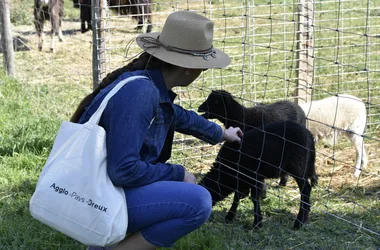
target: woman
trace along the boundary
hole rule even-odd
[[[198,228],[207,221],[211,212],[211,197],[207,190],[196,184],[196,178],[182,166],[166,162],[170,157],[174,131],[192,135],[209,143],[216,144],[222,141],[239,142],[243,132],[238,128],[230,128],[223,130],[219,125],[204,118],[173,103],[175,96],[171,89],[177,86],[189,86],[205,69],[226,67],[231,61],[226,54],[212,47],[213,31],[213,23],[208,19],[193,12],[185,11],[177,11],[168,16],[161,33],[144,34],[137,37],[137,43],[144,51],[139,57],[126,66],[117,70],[106,77],[97,89],[83,100],[71,120],[75,122],[83,123],[87,121],[98,107],[105,96],[118,82],[131,76],[141,75],[148,78],[131,81],[119,90],[110,100],[99,123],[107,132],[107,162],[108,174],[114,185],[124,187],[128,210],[128,236],[112,249],[155,249],[159,247],[171,247],[180,238]],[[103,249],[98,247],[90,247],[89,249]]]

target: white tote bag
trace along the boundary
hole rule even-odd
[[[110,98],[125,84],[143,76],[132,76],[118,83],[106,96],[97,110],[86,124],[80,124],[63,121],[57,135],[51,152],[41,173],[34,193],[30,201],[30,212],[33,217],[43,223],[82,243],[91,246],[106,246],[115,244],[125,238],[128,224],[128,218],[125,195],[122,188],[114,186],[108,176],[107,171],[106,132],[98,124],[102,114]]]

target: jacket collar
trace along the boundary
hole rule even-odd
[[[172,103],[175,99],[177,96],[177,94],[171,90],[168,90],[161,72],[159,69],[153,69],[149,70],[140,70],[131,72],[127,72],[134,76],[138,75],[147,76],[155,85],[159,91],[160,99],[160,103]]]

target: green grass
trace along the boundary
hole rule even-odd
[[[180,240],[173,249],[280,249],[373,249],[380,244],[379,238],[364,229],[367,228],[375,232],[380,232],[379,215],[380,204],[378,195],[380,191],[379,186],[368,186],[355,188],[345,185],[331,193],[326,192],[322,177],[322,184],[313,192],[312,199],[313,206],[309,223],[303,228],[297,232],[291,230],[298,206],[298,198],[293,198],[296,194],[294,183],[289,184],[287,188],[277,189],[275,183],[270,185],[268,198],[261,203],[264,217],[263,228],[259,230],[249,229],[253,221],[251,202],[247,199],[243,200],[240,206],[236,220],[233,224],[225,224],[223,220],[231,201],[230,199],[216,206],[213,213],[215,219],[207,223],[201,228]],[[55,133],[59,126],[61,115],[54,110],[48,108],[53,101],[57,105],[66,103],[65,99],[58,99],[38,90],[38,86],[19,82],[0,74],[0,129],[1,133],[0,176],[0,239],[1,249],[86,249],[82,245],[38,222],[31,217],[28,208],[28,203],[34,190],[39,174],[51,148]],[[349,200],[353,201],[358,204],[355,210]],[[353,226],[343,220],[366,227]],[[40,107],[45,107],[44,112],[40,111]],[[332,214],[340,218],[335,218]]]
[[[14,250],[85,249],[82,245],[40,223],[31,217],[28,210],[28,203],[33,192],[40,172],[48,155],[61,120],[68,119],[83,96],[91,90],[91,52],[91,33],[79,34],[78,9],[72,9],[72,1],[65,1],[65,15],[64,30],[69,31],[65,43],[57,43],[57,53],[37,52],[34,28],[31,23],[33,3],[25,0],[12,2],[23,14],[12,13],[26,18],[14,19],[14,32],[25,38],[32,50],[16,52],[16,80],[0,75],[0,249]],[[264,223],[260,230],[250,230],[253,219],[251,202],[247,199],[242,200],[235,223],[225,225],[224,218],[231,203],[231,198],[214,207],[214,219],[178,242],[173,249],[183,250],[256,249],[376,249],[380,247],[380,222],[379,180],[380,168],[378,152],[379,124],[367,128],[372,138],[366,139],[366,146],[370,156],[370,165],[359,181],[352,177],[354,152],[347,140],[342,140],[334,149],[338,162],[328,161],[320,154],[317,158],[317,170],[320,177],[320,185],[312,193],[312,209],[309,223],[297,232],[291,229],[297,212],[299,199],[297,190],[292,182],[285,188],[277,189],[277,184],[269,182],[269,196],[262,203]],[[294,24],[292,15],[287,15],[285,23],[277,19],[283,17],[284,12],[290,12],[296,8],[293,2],[277,0],[267,1],[255,1],[251,15],[258,17],[250,20],[252,27],[246,29],[238,27],[244,20],[244,9],[232,8],[243,5],[241,0],[213,1],[213,17],[239,17],[226,22],[230,29],[216,31],[215,47],[224,48],[233,57],[231,65],[223,70],[209,70],[198,81],[186,89],[178,89],[182,106],[194,109],[208,96],[210,89],[224,88],[249,105],[254,101],[272,102],[277,99],[292,98],[295,86]],[[316,47],[314,88],[317,99],[336,92],[350,92],[373,104],[379,104],[380,90],[377,83],[380,76],[378,64],[380,55],[376,49],[379,42],[374,38],[370,38],[370,55],[365,52],[366,39],[361,35],[364,31],[366,14],[364,10],[352,11],[365,6],[366,0],[352,2],[344,2],[344,9],[348,9],[338,23],[336,9],[340,6],[330,1],[316,1]],[[174,148],[172,162],[183,164],[199,178],[210,168],[218,148],[203,144],[196,140],[182,141],[181,135],[176,135],[178,142]],[[126,42],[137,35],[120,26],[128,21],[112,20],[120,27],[111,29],[110,33],[113,39],[107,41],[111,56],[107,62],[108,71],[123,64],[116,57],[124,54]],[[370,34],[380,34],[380,19],[371,19]],[[379,108],[375,106],[371,108],[371,122],[380,124]],[[172,11],[170,3],[160,2],[157,11]],[[371,17],[375,17],[379,5],[376,0],[371,0]],[[318,153],[332,154],[332,148],[319,144]],[[336,26],[349,28],[345,34],[330,30]],[[217,27],[224,27],[225,23],[223,18],[215,22]],[[180,2],[178,8],[187,8],[188,1]],[[202,10],[198,3],[190,3],[190,7]],[[242,37],[251,46],[242,47]],[[370,72],[362,71],[366,64]],[[164,13],[159,19],[157,15],[155,20],[163,20]],[[19,8],[21,3],[28,7]],[[337,44],[347,46],[338,48]],[[132,48],[131,55],[137,50]],[[283,31],[290,32],[284,36]],[[339,64],[334,63],[337,57]],[[274,19],[269,19],[270,13]]]
[[[21,90],[24,86],[15,82],[6,82],[2,92],[5,97],[0,100],[2,114],[0,117],[0,122],[2,129],[0,133],[1,138],[0,151],[0,155],[5,156],[12,156],[14,153],[27,152],[39,154],[47,148],[51,147],[53,139],[51,136],[57,129],[57,118],[49,116],[47,112],[41,114],[40,110],[45,108],[43,104],[41,105],[40,100],[45,98],[46,93],[32,88],[27,92],[21,92]],[[14,113],[7,113],[10,109]]]

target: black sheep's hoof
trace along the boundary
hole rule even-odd
[[[280,179],[279,186],[284,186],[282,187],[286,186],[288,179],[288,175],[286,174],[281,176],[280,175]]]
[[[279,186],[284,187],[286,186],[287,182],[288,181],[283,181],[282,179],[279,183]]]
[[[267,198],[267,194],[266,190],[263,190],[261,193],[260,198],[263,200]]]
[[[225,222],[228,223],[232,223],[234,218],[234,215],[232,213],[228,213],[226,217],[225,218]]]
[[[214,214],[212,212],[209,218],[210,223],[211,222],[214,221]]]
[[[296,220],[294,224],[293,230],[294,228],[294,230],[298,230],[302,227],[303,223],[302,223],[298,220]]]
[[[262,226],[262,222],[258,223],[257,225],[253,224],[253,229],[260,229]]]

